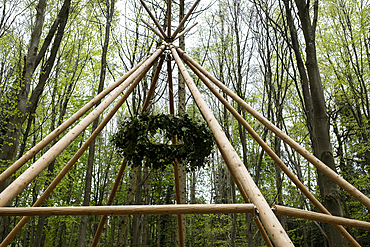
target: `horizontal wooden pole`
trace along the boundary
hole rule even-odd
[[[349,227],[370,230],[370,222],[361,221],[330,215],[309,211],[294,208],[283,206],[277,205],[273,205],[272,208],[276,214],[281,215],[298,218],[317,221],[320,222],[326,223],[346,226]]]
[[[4,207],[0,209],[0,216],[52,216],[75,215],[146,215],[150,214],[154,215],[163,214],[215,214],[250,213],[254,212],[254,204],[178,204],[176,205],[148,205],[126,206],[92,206],[70,207],[29,207],[25,208],[19,207],[20,208]]]

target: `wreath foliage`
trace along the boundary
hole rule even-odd
[[[119,124],[118,132],[113,135],[112,140],[118,152],[122,155],[135,166],[140,165],[145,157],[145,165],[156,169],[160,168],[164,169],[166,165],[172,164],[176,160],[186,162],[191,166],[186,170],[195,170],[195,168],[204,166],[208,157],[211,153],[214,144],[213,135],[206,125],[193,120],[187,115],[174,116],[161,114],[157,115],[142,114],[131,118],[127,118]],[[171,139],[175,136],[182,140],[181,144],[171,145]]]

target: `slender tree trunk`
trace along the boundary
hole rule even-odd
[[[142,246],[147,246],[148,232],[148,215],[144,215],[143,220],[143,227],[142,242]],[[144,182],[144,191],[145,201],[145,205],[149,205],[149,184],[148,179],[146,179]],[[148,175],[148,168],[145,166],[143,169],[143,177],[146,178],[147,178]]]
[[[321,79],[316,56],[315,35],[318,12],[318,0],[314,0],[313,11],[314,15],[311,21],[309,1],[308,3],[304,0],[294,0],[298,10],[299,18],[305,39],[306,67],[309,80],[309,87],[313,108],[313,138],[310,139],[316,142],[316,146],[314,142],[312,146],[318,148],[314,154],[317,157],[329,167],[335,171],[336,171],[330,140],[329,129],[329,119],[326,108],[326,104],[323,91]],[[334,215],[343,216],[341,201],[337,184],[325,176],[322,172],[318,171],[318,183],[322,200],[325,207]],[[326,224],[326,228],[329,242],[329,246],[348,246],[348,243],[332,225]],[[286,5],[287,13],[290,12],[287,0],[283,1]],[[292,27],[294,25],[291,20],[289,26]]]
[[[46,0],[40,0],[37,6],[36,21],[31,36],[30,45],[24,67],[24,78],[21,78],[21,91],[18,96],[18,103],[15,114],[10,118],[5,139],[1,148],[0,157],[0,165],[2,171],[8,167],[16,156],[22,125],[26,117],[27,107],[27,101],[30,89],[30,84],[35,64],[36,59],[44,21],[44,15],[46,3]],[[1,242],[5,238],[7,233],[3,231],[5,221],[0,228],[0,238]],[[11,182],[11,178],[8,178],[0,187],[0,191],[4,190]],[[2,221],[6,219],[5,216]]]
[[[178,95],[179,99],[178,104],[178,114],[185,114],[186,112],[186,105],[185,100],[186,96],[185,91],[185,81],[182,75],[179,70],[178,75]],[[183,162],[178,162],[179,176],[180,195],[181,203],[186,203],[186,164]],[[179,3],[180,4],[179,9],[179,21],[180,21],[184,18],[185,14],[185,5],[184,0],[180,0]],[[184,238],[186,239],[186,215],[182,215],[183,231]],[[184,50],[185,50],[185,39],[182,35],[179,39],[179,47]],[[183,26],[180,31],[181,32],[184,28]]]
[[[132,233],[132,246],[139,246],[140,235],[140,221],[141,215],[135,215],[133,216]],[[142,184],[142,176],[141,167],[139,167],[137,177],[137,187],[135,195],[135,204],[137,205],[141,205],[142,189],[141,182]]]
[[[105,30],[105,37],[102,51],[101,64],[100,77],[98,90],[97,95],[103,90],[106,73],[107,62],[106,61],[109,43],[110,29],[114,11],[114,6],[115,0],[111,0],[110,5],[107,1],[107,8],[106,17],[107,15]],[[90,146],[89,149],[88,163],[87,166],[85,182],[85,191],[84,195],[83,206],[88,206],[90,203],[90,199],[92,178],[92,174],[95,156],[95,139]],[[84,214],[81,218],[78,241],[77,246],[82,247],[85,245],[86,233],[88,216]],[[99,123],[99,116],[93,122],[91,133],[93,133],[97,127]],[[100,100],[96,105],[97,107],[100,103]]]
[[[125,205],[129,205],[133,202],[136,190],[137,184],[137,179],[139,166],[131,168],[130,177],[129,187],[127,193],[127,198],[125,204]],[[117,242],[116,247],[121,247],[125,245],[126,238],[129,222],[129,216],[125,215],[121,217],[119,225],[119,229]]]

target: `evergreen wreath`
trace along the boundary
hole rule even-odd
[[[140,165],[145,157],[145,165],[156,169],[160,168],[164,169],[167,165],[172,164],[176,159],[180,162],[186,162],[190,165],[186,170],[194,170],[198,167],[204,167],[208,157],[211,153],[214,144],[213,135],[206,124],[194,121],[187,114],[176,116],[162,114],[156,115],[143,114],[131,118],[127,118],[119,124],[118,132],[113,135],[111,139],[115,145],[117,152],[121,154],[135,166]],[[173,145],[169,144],[174,136],[183,141],[179,144]]]

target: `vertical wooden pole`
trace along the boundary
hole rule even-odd
[[[0,195],[0,206],[5,206],[9,204],[27,185],[49,165],[51,161],[55,159],[87,126],[105,110],[124,90],[130,83],[146,69],[150,66],[155,59],[161,54],[164,48],[163,44],[161,48],[157,49],[155,53],[136,71],[132,75],[128,77],[126,81],[114,90],[110,96],[106,99],[89,114],[78,124],[71,130],[58,142],[51,148],[38,160],[3,191]]]
[[[3,182],[13,174],[29,160],[33,157],[42,149],[58,136],[61,133],[69,127],[99,101],[109,93],[115,88],[123,82],[144,63],[144,62],[152,55],[148,56],[142,61],[129,71],[126,74],[104,90],[98,95],[94,97],[91,101],[84,106],[58,127],[36,145],[33,147],[19,159],[9,167],[2,173],[0,175],[0,184]]]
[[[174,102],[173,89],[172,72],[171,61],[167,61],[168,80],[169,92],[169,102],[170,114],[174,116]],[[175,188],[176,194],[176,200],[178,204],[181,204],[180,187],[180,185],[178,161],[176,160],[174,163]],[[177,221],[179,238],[179,244],[181,247],[185,246],[185,241],[184,237],[183,224],[182,215],[178,213],[177,217]],[[172,138],[172,144],[176,144],[176,138]]]
[[[154,92],[155,87],[158,80],[161,68],[164,60],[162,56],[154,76],[152,80],[152,82],[141,112],[142,113],[146,110],[149,105],[150,99],[151,99]],[[121,167],[118,173],[112,189],[106,205],[108,205],[106,206],[112,205],[118,186],[122,178],[126,165],[126,159],[124,159],[121,165]],[[97,246],[100,236],[107,218],[107,215],[103,215],[100,221],[96,232],[91,246],[93,247]],[[147,71],[142,75],[144,76],[147,72]]]
[[[274,133],[311,163],[318,169],[335,182],[369,209],[370,209],[370,199],[352,185],[331,169],[316,157],[301,146],[292,139],[268,120],[261,114],[259,113],[251,107],[243,100],[233,92],[229,89],[221,82],[214,77],[191,58],[184,52],[178,48],[177,49],[183,58],[188,61],[192,64],[207,77],[216,85],[223,91],[231,97],[235,101],[246,110],[259,121]]]
[[[273,242],[277,246],[285,247],[288,246],[294,246],[285,231],[265,200],[261,192],[257,187],[240,158],[228,140],[224,132],[204,100],[191,78],[177,53],[175,48],[171,45],[171,50],[180,70],[184,77],[189,89],[192,94],[195,101],[203,115],[204,118],[208,123],[219,145],[220,151],[229,164],[234,173],[253,203],[257,208],[261,220]]]
[[[262,148],[275,162],[290,179],[301,191],[313,204],[313,205],[323,213],[331,215],[329,211],[319,202],[301,182],[289,169],[283,162],[275,153],[262,139],[253,129],[231,105],[226,100],[208,81],[202,73],[190,63],[186,61],[187,64],[212,92],[226,107],[234,116],[238,121],[248,132],[256,141]],[[360,247],[356,240],[340,225],[333,225],[352,246]]]
[[[172,0],[168,0],[168,4],[167,8],[168,10],[167,12],[168,24],[167,37],[171,37],[171,16],[172,18],[171,14]]]

